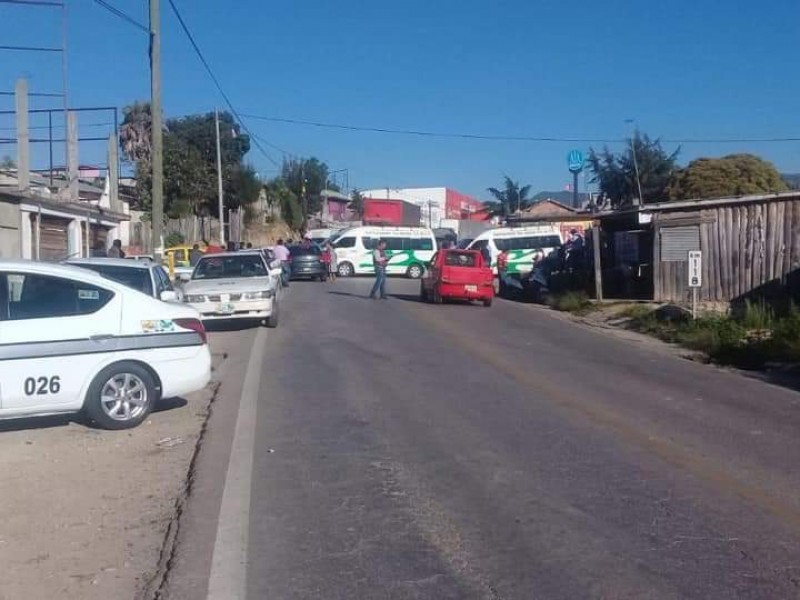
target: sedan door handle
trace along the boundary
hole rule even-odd
[[[92,341],[102,341],[112,339],[114,336],[111,334],[94,334],[96,335],[92,335],[88,338]]]

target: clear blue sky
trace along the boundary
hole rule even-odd
[[[698,0],[677,2],[557,0],[438,0],[366,1],[175,0],[232,101],[242,113],[381,127],[495,134],[618,139],[630,132],[625,118],[635,118],[643,131],[663,138],[778,137],[800,136],[798,61],[800,1]],[[562,189],[569,179],[564,156],[574,146],[585,150],[591,144],[477,141],[421,138],[330,130],[247,120],[253,131],[288,152],[325,159],[332,169],[349,168],[352,183],[360,188],[446,185],[480,197],[506,173],[536,189]],[[123,105],[149,96],[147,36],[89,0],[69,0],[69,88],[72,106]],[[223,104],[166,3],[162,0],[164,105],[167,116],[206,111]],[[0,44],[60,45],[58,11],[2,4]],[[16,77],[29,76],[31,91],[61,91],[59,55],[0,52],[0,89],[11,90]],[[786,172],[800,172],[800,142],[772,144],[684,144],[680,160],[744,151],[760,153]],[[114,6],[147,23],[145,0],[109,0]],[[81,161],[103,160],[101,144],[85,144]],[[248,158],[265,174],[276,168],[254,148]],[[81,135],[106,135],[109,129],[84,127]],[[104,122],[103,115],[86,115],[83,124]],[[37,166],[46,166],[44,147],[36,152]],[[13,108],[12,98],[0,97],[2,109]],[[56,105],[52,100],[36,99],[35,106]],[[13,124],[8,117],[1,117],[0,128]],[[14,147],[0,146],[1,155]],[[280,162],[281,153],[269,151]]]

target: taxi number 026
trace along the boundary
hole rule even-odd
[[[59,376],[52,376],[50,377],[37,377],[39,378],[29,377],[24,380],[24,393],[28,396],[36,395],[59,394],[61,387]]]

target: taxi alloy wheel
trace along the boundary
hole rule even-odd
[[[96,376],[89,390],[85,408],[90,418],[101,427],[107,429],[125,429],[134,427],[140,424],[150,412],[156,399],[156,387],[152,376],[146,369],[135,363],[125,362],[109,366]]]

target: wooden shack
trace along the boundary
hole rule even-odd
[[[698,295],[704,301],[727,302],[760,294],[769,295],[787,291],[796,297],[800,291],[797,280],[800,272],[800,191],[782,193],[650,204],[629,210],[601,213],[594,216],[602,232],[603,248],[601,255],[604,291],[607,285],[607,273],[612,273],[615,266],[627,262],[629,270],[649,279],[646,288],[654,301],[682,303],[688,302],[691,293],[688,284],[688,252],[695,249],[702,252],[702,285]],[[626,248],[630,250],[629,258],[623,258]],[[605,293],[606,298],[616,295]]]

